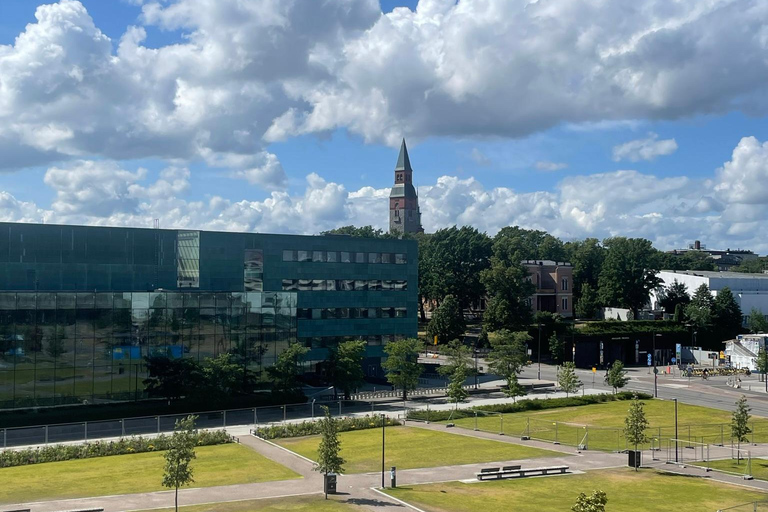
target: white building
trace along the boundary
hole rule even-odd
[[[675,280],[686,285],[689,295],[693,296],[697,288],[702,284],[707,284],[713,296],[717,296],[718,292],[726,287],[730,289],[741,309],[743,316],[744,324],[753,307],[768,316],[768,274],[753,274],[733,272],[699,271],[677,271],[663,270],[657,274],[665,288],[670,286]],[[652,309],[659,309],[657,293],[652,292],[650,299]]]
[[[760,349],[765,349],[768,334],[749,334],[745,335],[738,335],[735,340],[729,340],[725,342],[725,354],[730,360],[732,366],[738,368],[748,368],[752,371],[757,371],[757,356]]]

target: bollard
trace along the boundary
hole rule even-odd
[[[477,431],[478,431],[478,424],[477,415],[477,411],[474,411],[475,423],[474,430]]]
[[[338,408],[339,410],[338,415],[341,416],[342,412],[342,402],[340,399],[338,403]]]
[[[47,446],[48,442],[48,427],[47,424],[44,428],[45,436],[45,443]]]
[[[157,432],[159,435],[160,431],[160,416],[158,416],[156,417],[157,423]]]
[[[254,408],[253,411],[253,423],[255,427],[257,424],[257,415],[256,408]]]
[[[500,431],[499,435],[504,435],[503,422],[503,414],[500,414]]]
[[[121,436],[124,437],[125,435],[125,430],[124,419],[121,419]]]

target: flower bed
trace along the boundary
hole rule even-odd
[[[78,445],[55,445],[32,449],[14,450],[7,450],[0,452],[0,468],[19,466],[33,464],[99,457],[167,450],[170,443],[171,436],[162,434],[154,438],[138,437],[124,438],[116,441],[87,443]],[[234,438],[224,431],[204,431],[197,431],[197,446],[203,446],[225,444],[234,442]]]
[[[306,436],[320,434],[320,425],[318,420],[312,421],[305,421],[298,423],[291,423],[258,428],[253,431],[254,435],[263,439],[274,439]],[[337,430],[340,432],[378,428],[382,426],[382,417],[377,415],[373,416],[367,415],[363,417],[345,417],[336,419],[337,423]],[[401,425],[400,421],[386,418],[386,426],[396,426]]]

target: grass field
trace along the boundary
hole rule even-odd
[[[708,466],[713,469],[733,473],[739,475],[744,475],[747,467],[747,461],[743,459],[738,462],[734,459],[725,459],[723,460],[709,461],[709,463],[697,462],[695,464],[704,466]],[[754,457],[751,461],[751,474],[755,479],[768,480],[768,460]]]
[[[339,502],[332,495],[329,500],[323,499],[322,495],[313,495],[311,496],[299,496],[287,498],[264,499],[202,505],[180,507],[180,512],[355,512],[361,510],[359,507]],[[165,509],[152,509],[152,512],[174,512],[173,508]]]
[[[534,438],[560,442],[567,445],[579,445],[589,429],[588,448],[610,451],[628,449],[621,431],[630,404],[627,400],[591,405],[544,410],[540,411],[504,414],[503,430],[506,435],[520,436],[525,432],[530,420],[530,434]],[[728,443],[731,412],[690,405],[678,404],[679,438],[708,443],[719,443],[721,439],[721,424],[724,441]],[[645,402],[645,411],[650,424],[649,436],[658,438],[660,433],[662,440],[674,438],[674,403],[670,401],[650,400]],[[499,432],[502,427],[499,415],[478,417],[477,423],[480,430]],[[768,418],[752,418],[756,442],[768,442]],[[464,418],[454,421],[459,427],[474,428],[475,418]],[[576,425],[587,425],[596,428],[586,429]],[[567,425],[559,422],[567,422],[575,425]]]
[[[47,463],[0,469],[0,503],[14,503],[44,500],[156,491],[165,489],[161,485],[164,462],[163,452],[144,453]],[[197,458],[193,463],[195,483],[191,486],[202,487],[302,478],[298,474],[264,457],[247,447],[237,444],[200,447],[196,448]]]
[[[607,493],[608,501],[606,509],[612,512],[633,512],[644,510],[657,512],[702,511],[713,511],[735,505],[767,498],[768,494],[747,491],[743,488],[716,483],[706,479],[673,475],[646,470],[636,473],[630,470],[608,470],[565,476],[471,483],[454,482],[387,489],[389,494],[429,512],[506,512],[512,508],[517,512],[569,512],[580,491],[589,494],[594,490],[602,490]]]
[[[540,457],[559,456],[559,453],[540,449],[416,428],[404,427],[391,427],[386,429],[386,467],[396,466],[400,469],[408,469],[493,461],[501,461]],[[380,428],[340,433],[342,450],[341,454],[347,461],[345,467],[346,473],[356,473],[377,471],[381,469],[381,447],[382,441]],[[316,459],[319,435],[299,438],[281,439],[275,442],[310,459]]]

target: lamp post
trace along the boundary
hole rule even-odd
[[[385,414],[381,414],[382,424],[382,455],[381,478],[381,488],[384,489],[385,487],[385,432],[386,418]]]
[[[538,361],[538,365],[537,380],[541,380],[541,323],[539,320],[538,325],[538,352],[537,357]]]
[[[661,337],[661,334],[654,333],[653,338],[653,361],[654,383],[654,397],[658,399],[658,387],[657,383],[658,377],[658,372],[656,358],[656,340],[655,342],[656,337]]]
[[[474,370],[475,389],[478,389],[478,359],[477,342],[475,342],[474,354],[475,372]]]
[[[675,461],[677,464],[678,460],[678,399],[674,397],[675,407],[675,450],[676,448],[675,455]]]

